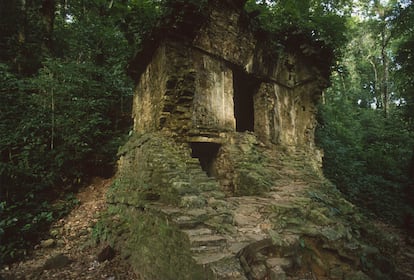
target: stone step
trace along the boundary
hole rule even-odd
[[[195,217],[183,216],[179,216],[173,219],[173,220],[177,225],[180,229],[194,229],[202,225],[203,223],[204,222],[200,220]]]
[[[203,195],[206,196],[207,200],[213,199],[225,201],[226,200],[222,200],[226,197],[226,194],[223,192],[219,190],[213,190],[211,191],[206,192],[208,191],[203,192]]]
[[[204,265],[216,262],[221,260],[227,258],[231,257],[231,254],[224,252],[220,252],[218,253],[207,253],[194,255],[193,258],[196,262],[198,264]]]
[[[191,246],[193,247],[210,246],[214,246],[212,247],[218,246],[225,247],[227,244],[227,240],[224,236],[218,235],[195,235],[193,236],[189,236]]]
[[[187,170],[190,173],[194,172],[195,173],[201,173],[205,175],[205,173],[202,169],[200,164],[199,159],[195,158],[192,158],[195,160],[191,162],[187,165]]]
[[[180,204],[181,207],[188,208],[204,208],[207,204],[207,199],[202,196],[198,195],[194,195],[188,194],[190,195],[185,195],[181,197]]]
[[[193,96],[187,96],[183,95],[178,98],[178,103],[186,102],[191,101],[193,100]]]
[[[175,215],[183,213],[182,212],[182,210],[180,208],[172,206],[157,202],[152,202],[145,205],[145,209],[149,211],[158,213],[159,212],[163,213],[163,214],[171,217]]]
[[[215,262],[217,263],[211,263],[209,266],[211,270],[214,274],[214,279],[221,280],[245,280],[249,279],[246,276],[245,272],[241,266],[239,259],[234,257],[229,257],[231,258],[223,259],[219,262],[221,263]]]
[[[218,184],[217,179],[213,177],[208,177],[204,171],[201,172],[203,172],[203,176],[198,177],[200,178],[195,178],[196,183],[197,181],[197,179],[199,183],[213,183]]]
[[[202,191],[212,191],[217,190],[219,189],[218,184],[216,181],[211,181],[209,182],[202,182],[198,184],[197,185],[198,189]]]
[[[198,172],[202,173],[201,172],[205,174],[201,167],[200,162],[198,158],[192,158],[195,160],[188,164],[187,165],[187,171],[194,172]]]
[[[197,246],[199,247],[194,247],[190,248],[190,251],[196,254],[215,253],[223,252],[221,251],[224,249],[220,246]]]
[[[288,269],[292,268],[293,264],[293,262],[291,259],[285,258],[270,258],[266,259],[266,267],[271,268],[277,268],[279,271],[280,267],[282,269]]]
[[[174,189],[179,195],[192,194],[198,194],[200,191],[198,187],[194,185],[187,183],[189,182],[175,181],[177,182],[172,182],[172,189]]]
[[[189,229],[181,230],[185,233],[191,238],[191,237],[198,236],[212,235],[213,233],[213,231],[211,229],[207,228],[197,228],[193,229]]]
[[[197,166],[200,168],[200,166],[199,159],[194,157],[194,158],[192,157],[188,157],[190,158],[186,158],[185,162],[189,165],[188,166],[192,168],[192,167]]]

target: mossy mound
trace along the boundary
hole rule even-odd
[[[113,244],[122,252],[123,256],[129,260],[135,270],[145,279],[203,279],[205,273],[203,267],[195,263],[190,250],[188,238],[179,228],[168,223],[168,220],[158,215],[154,215],[148,212],[131,207],[118,205],[109,210],[104,221],[107,226],[107,231],[108,241]]]
[[[101,224],[102,237],[107,239],[127,257],[136,271],[144,279],[303,279],[309,277],[320,279],[397,279],[390,253],[395,249],[392,240],[374,229],[353,205],[344,199],[339,192],[314,167],[313,163],[305,160],[308,155],[303,150],[290,154],[285,150],[263,145],[250,133],[230,134],[223,138],[213,165],[218,170],[230,172],[216,172],[213,177],[203,170],[199,159],[193,157],[191,145],[177,141],[160,133],[133,135],[120,153],[119,173],[108,195],[110,209]],[[227,181],[238,187],[229,192]],[[254,174],[249,177],[242,174]]]

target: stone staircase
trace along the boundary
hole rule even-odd
[[[114,230],[114,235],[130,249],[128,254],[136,254],[137,272],[148,270],[148,274],[142,273],[143,279],[217,279],[247,279],[251,280],[296,279],[368,279],[367,270],[360,261],[362,255],[374,267],[377,256],[370,253],[379,251],[370,249],[361,239],[361,219],[353,205],[348,202],[305,160],[306,156],[303,151],[286,153],[261,149],[262,158],[272,159],[262,161],[267,173],[272,175],[272,187],[261,195],[239,196],[230,196],[221,190],[218,180],[208,176],[202,169],[197,159],[190,156],[190,151],[185,146],[173,145],[161,138],[151,137],[149,142],[142,138],[135,144],[139,151],[135,157],[123,159],[131,168],[132,178],[115,188],[109,195],[109,202],[120,209],[121,217],[131,218],[123,223],[129,225],[126,230]],[[150,252],[151,258],[164,258],[158,268],[166,265],[182,265],[187,268],[178,271],[185,271],[200,268],[202,276],[184,276],[186,272],[177,276],[170,274],[160,275],[147,264],[143,269],[139,262]],[[167,228],[177,236],[183,236],[177,240],[183,247],[170,245],[168,236],[147,237],[130,246],[131,235],[136,234],[136,227],[152,230],[156,235],[159,227]],[[156,199],[150,200],[138,194],[149,191],[159,194]],[[151,242],[160,242],[170,249],[164,253],[162,246],[155,246],[159,251],[153,251]],[[185,259],[186,261],[171,264],[170,258]],[[137,171],[135,162],[145,162]],[[142,226],[139,221],[142,216],[146,217]],[[144,246],[143,254],[138,252]]]
[[[195,263],[204,267],[213,273],[215,279],[296,279],[287,277],[285,270],[293,268],[296,256],[294,252],[299,245],[300,235],[292,233],[287,233],[280,235],[274,231],[274,221],[272,221],[273,209],[284,205],[289,208],[295,210],[293,201],[309,186],[303,182],[297,181],[295,185],[289,185],[282,179],[275,183],[271,191],[263,196],[226,197],[213,186],[217,183],[213,178],[207,177],[200,168],[191,167],[190,173],[196,178],[192,182],[200,192],[196,195],[192,194],[182,195],[180,203],[180,207],[158,203],[152,203],[146,207],[147,211],[156,212],[161,212],[187,236],[190,246],[190,250]],[[279,166],[279,172],[288,172]]]

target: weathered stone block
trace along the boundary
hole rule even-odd
[[[292,267],[293,265],[293,264],[292,260],[285,258],[270,258],[266,260],[266,266],[269,268],[273,268],[278,267],[284,269],[288,269]]]
[[[268,271],[265,265],[263,264],[259,264],[251,266],[251,273],[250,273],[252,278],[255,279],[265,279],[268,273]]]
[[[275,266],[270,269],[269,270],[270,279],[273,280],[285,280],[286,278],[286,274],[284,270],[279,266]]]

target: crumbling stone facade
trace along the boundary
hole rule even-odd
[[[141,66],[135,73],[137,81],[133,104],[134,133],[120,152],[119,169],[117,178],[108,196],[112,208],[107,219],[108,235],[144,279],[312,279],[365,279],[358,256],[367,248],[358,238],[358,230],[352,226],[362,222],[353,207],[331,188],[329,198],[318,193],[317,189],[330,184],[321,175],[319,167],[321,156],[314,142],[316,105],[323,89],[327,85],[326,70],[309,62],[299,47],[276,52],[249,27],[248,18],[243,10],[244,0],[213,1],[209,2],[205,20],[189,33],[171,30],[150,45],[150,51],[144,54],[148,62]],[[332,212],[327,205],[335,205],[336,212]]]
[[[240,24],[243,15],[242,6],[212,9],[206,24],[202,26],[195,38],[177,37],[168,34],[159,44],[151,61],[141,75],[135,92],[133,110],[134,130],[140,133],[164,130],[188,142],[220,142],[223,133],[251,131],[264,143],[280,144],[295,149],[299,147],[314,148],[313,139],[315,124],[315,105],[326,82],[320,74],[321,70],[305,64],[301,59],[304,55],[300,53],[280,52],[272,57],[264,55],[270,52],[246,25]]]
[[[241,189],[234,185],[234,178],[223,177],[221,173],[234,174],[234,166],[219,165],[227,160],[217,160],[217,156],[222,158],[227,156],[220,147],[232,140],[236,132],[250,132],[263,144],[272,149],[287,149],[291,151],[307,151],[316,166],[320,160],[319,152],[314,144],[316,105],[326,81],[320,74],[321,70],[306,64],[301,53],[280,52],[269,57],[270,50],[257,37],[245,22],[242,4],[232,5],[219,4],[226,8],[214,7],[220,2],[214,2],[208,18],[194,37],[178,37],[174,34],[169,34],[159,42],[150,62],[140,76],[134,97],[133,107],[134,131],[140,134],[150,132],[161,131],[176,141],[188,143],[193,149],[193,156],[199,157],[205,171],[221,180],[224,190]]]

